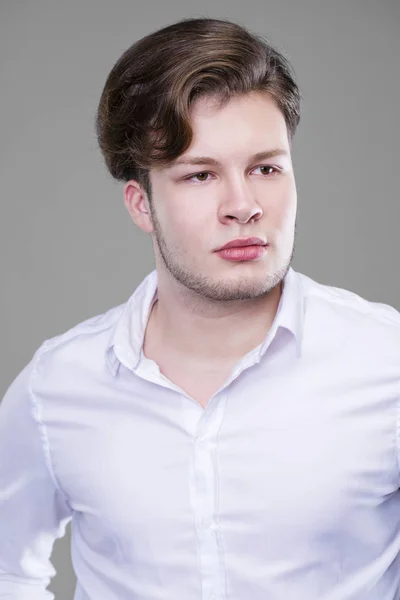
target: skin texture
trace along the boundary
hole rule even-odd
[[[211,97],[199,98],[192,107],[190,116],[194,134],[191,146],[177,160],[181,161],[186,157],[213,157],[219,165],[170,165],[150,170],[151,200],[135,180],[126,183],[124,190],[125,205],[135,224],[152,237],[158,280],[158,299],[150,315],[145,336],[145,346],[150,354],[161,357],[167,352],[172,361],[184,361],[203,369],[218,369],[235,361],[262,342],[274,319],[281,294],[281,282],[290,266],[294,251],[297,205],[297,195],[291,157],[291,150],[284,117],[268,93],[253,92],[231,99],[224,107],[218,107]],[[234,238],[259,237],[270,245],[262,257],[256,260],[229,262],[220,257],[215,250]],[[253,154],[279,149],[284,153],[265,159],[251,160]]]

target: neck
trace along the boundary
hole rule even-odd
[[[220,302],[211,302],[188,291],[165,285],[162,277],[158,282],[158,299],[153,306],[146,331],[146,344],[166,351],[177,359],[196,362],[205,365],[214,362],[225,364],[238,360],[248,352],[262,343],[271,326],[276,314],[282,291],[282,281],[262,298],[224,303]]]

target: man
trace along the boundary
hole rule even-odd
[[[395,309],[316,282],[292,269],[297,203],[290,144],[299,120],[299,92],[286,59],[263,41],[236,24],[220,20],[188,18],[141,39],[123,54],[109,75],[100,101],[97,124],[100,145],[112,176],[124,182],[125,205],[136,225],[152,236],[156,266],[126,302],[43,343],[6,392],[0,411],[0,598],[24,600],[48,598],[45,589],[54,573],[49,559],[54,541],[72,520],[72,559],[77,578],[76,600],[394,600],[400,598],[400,315]]]

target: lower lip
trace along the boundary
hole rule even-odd
[[[224,249],[217,252],[218,255],[225,260],[236,261],[252,260],[262,257],[266,250],[267,245],[249,245],[251,246],[236,247]]]

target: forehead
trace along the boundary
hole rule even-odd
[[[264,140],[264,145],[270,141],[274,147],[278,142],[288,144],[288,134],[285,119],[273,98],[267,92],[251,92],[245,95],[235,96],[222,105],[216,97],[200,97],[192,104],[190,112],[190,122],[193,132],[193,139],[190,149],[211,144],[214,148],[219,145],[235,144],[240,146],[257,143],[258,140]]]
[[[236,106],[251,107],[251,105],[260,104],[268,105],[271,104],[276,104],[270,93],[266,91],[254,90],[244,94],[240,94],[232,95],[230,98],[223,100],[221,96],[217,94],[204,94],[194,100],[190,108],[191,114],[200,114],[213,113],[213,112],[228,106]]]
[[[190,115],[190,122],[193,133],[192,141],[188,149],[169,165],[168,169],[181,165],[188,164],[187,159],[193,164],[209,164],[230,163],[234,161],[244,162],[248,161],[250,156],[271,153],[271,156],[282,155],[290,156],[290,146],[285,119],[272,98],[266,93],[254,92],[249,94],[233,97],[222,105],[216,97],[201,97],[192,105]],[[213,160],[192,160],[193,156],[200,157],[213,157]],[[282,151],[277,154],[276,149]]]
[[[275,100],[268,92],[257,91],[253,91],[246,94],[242,94],[233,96],[227,100],[223,101],[217,96],[207,95],[209,96],[202,96],[196,99],[191,106],[189,111],[191,122],[195,122],[204,119],[219,119],[228,118],[233,114],[250,115],[253,113],[268,115],[279,120],[284,118]]]

